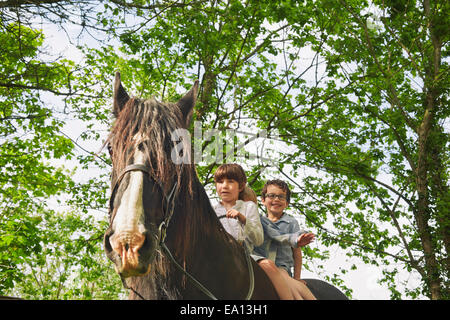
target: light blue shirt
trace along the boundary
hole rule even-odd
[[[306,232],[306,231],[300,229],[298,222],[295,218],[285,213],[275,223],[265,216],[260,216],[261,223],[264,231],[264,241],[262,245],[254,248],[254,252],[256,255],[263,256],[275,262],[277,266],[286,269],[292,277],[292,269],[294,265],[293,253],[291,248],[297,248],[297,240],[300,235]]]

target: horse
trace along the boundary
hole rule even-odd
[[[177,133],[186,131],[190,124],[198,90],[198,80],[177,103],[160,102],[155,99],[141,99],[129,96],[121,82],[120,73],[116,72],[114,86],[113,108],[114,122],[106,142],[112,162],[111,193],[109,204],[109,226],[105,233],[103,242],[106,255],[113,262],[125,288],[130,288],[129,299],[160,299],[164,300],[181,299],[236,299],[277,300],[279,297],[267,275],[249,255],[245,248],[224,230],[199,179],[190,154],[190,141]],[[338,289],[328,285],[326,292],[341,293]],[[322,297],[320,293],[315,286],[310,288],[317,297]],[[320,280],[312,280],[313,284],[321,284]],[[333,294],[326,297],[333,298]]]

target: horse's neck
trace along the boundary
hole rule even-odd
[[[195,198],[191,203],[195,205],[189,208],[189,204],[178,209],[183,210],[177,220],[178,225],[177,231],[182,233],[184,237],[184,241],[191,241],[185,252],[185,257],[179,263],[210,291],[219,298],[237,298],[229,295],[232,290],[235,296],[235,283],[246,276],[246,261],[239,252],[238,245],[230,236],[225,233],[207,196],[203,188],[196,189]],[[174,285],[185,285],[185,290],[180,292],[186,298],[194,298],[204,299],[205,295],[199,292],[191,283],[187,283],[186,278],[182,276],[182,282]],[[180,239],[176,240],[172,239],[172,247],[176,242],[181,243]],[[180,272],[176,271],[179,279]],[[178,259],[182,258],[178,255]],[[186,234],[190,232],[193,234]]]
[[[230,243],[226,241],[222,234],[217,236],[209,235],[192,248],[191,256],[186,265],[186,269],[205,287],[218,299],[235,299],[239,297],[235,283],[245,283],[246,270],[242,259],[233,248]],[[200,292],[192,282],[186,284],[186,289],[182,294],[184,298],[195,299],[203,299],[207,298],[205,294]]]

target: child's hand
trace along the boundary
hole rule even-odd
[[[231,209],[226,212],[226,216],[227,218],[231,218],[239,220],[241,223],[245,225],[246,221],[246,217],[238,211],[234,209]]]
[[[297,243],[298,247],[302,247],[307,245],[311,243],[315,238],[315,236],[314,234],[310,232],[311,233],[305,233],[300,235],[297,241]]]

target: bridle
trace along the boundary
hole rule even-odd
[[[153,180],[160,189],[165,201],[163,206],[164,210],[164,218],[160,224],[158,228],[158,232],[157,239],[159,243],[164,243],[167,228],[174,212],[175,194],[178,185],[177,181],[175,181],[168,195],[165,193],[163,185],[159,178],[154,177],[149,166],[142,164],[134,164],[126,166],[116,180],[112,189],[109,206],[110,218],[110,225],[112,225],[115,215],[117,211],[113,212],[113,204],[115,197],[115,195],[119,187],[122,180],[127,173],[133,171],[140,171],[146,173]]]
[[[177,262],[168,248],[165,243],[167,229],[174,212],[175,204],[175,199],[177,195],[176,190],[178,186],[178,181],[175,180],[168,195],[166,193],[163,184],[160,179],[159,179],[153,175],[150,167],[143,164],[133,164],[125,167],[116,180],[112,189],[109,205],[110,227],[112,225],[117,209],[114,213],[113,207],[114,199],[121,182],[127,172],[138,171],[146,173],[155,183],[160,189],[165,201],[163,205],[164,217],[158,227],[157,241],[159,246],[166,255],[175,266],[180,271],[201,291],[206,295],[213,300],[218,300],[211,292],[198,281]],[[254,286],[254,274],[250,256],[245,244],[243,244],[249,271],[250,283],[249,290],[245,300],[249,300],[253,294]],[[127,285],[126,281],[121,276],[124,287],[131,290],[142,299],[145,300],[137,291]]]

